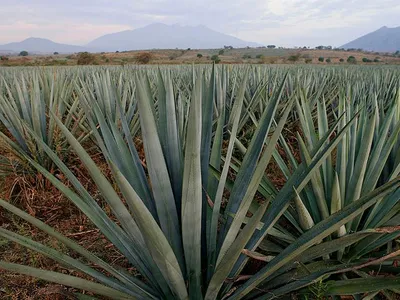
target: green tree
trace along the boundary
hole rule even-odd
[[[30,54],[26,51],[21,51],[19,54],[19,56],[27,56]]]
[[[348,63],[352,64],[356,64],[357,62],[356,58],[353,56],[349,56],[347,60]]]
[[[218,55],[213,55],[212,57],[211,55],[211,60],[217,64],[218,63],[221,61]]]
[[[204,56],[200,53],[198,53],[197,56],[198,58],[202,58]]]
[[[324,57],[319,57],[318,60],[320,62],[324,62]]]
[[[272,49],[276,48],[276,45],[268,45],[267,48]]]
[[[59,54],[59,52],[55,52],[52,54],[57,55]]]

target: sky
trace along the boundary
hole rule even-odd
[[[400,26],[400,0],[225,0],[70,0],[66,1],[48,0],[0,0],[0,44],[19,41],[31,37],[47,38],[60,43],[83,45],[100,36],[105,34],[142,27],[155,22],[168,24],[193,25],[204,25],[214,30],[235,36],[244,40],[266,45],[273,44],[286,47],[328,45],[338,47],[360,36],[375,30],[383,26],[394,27]]]

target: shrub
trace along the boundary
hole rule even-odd
[[[241,57],[244,59],[250,59],[253,57],[249,54],[245,54]]]
[[[328,57],[325,61],[328,63],[331,63],[331,59],[329,58]]]
[[[297,55],[293,55],[289,56],[287,60],[291,62],[297,62],[299,60],[300,56],[299,54],[295,54]]]
[[[77,64],[80,65],[89,65],[94,63],[95,61],[95,56],[92,54],[88,52],[82,52],[78,54],[78,59]]]
[[[26,51],[21,51],[19,54],[19,56],[27,56],[30,54]]]
[[[197,56],[198,58],[202,58],[204,56],[200,53],[198,53]]]
[[[59,52],[55,52],[52,54],[57,55],[59,54]]]
[[[224,53],[224,50],[222,49],[221,49],[218,54],[221,55],[225,54]]]
[[[211,55],[211,60],[217,64],[218,63],[221,61],[218,55],[213,55],[212,57]]]
[[[310,58],[305,58],[305,63],[308,64],[312,62],[312,59]]]
[[[344,62],[344,59],[342,58],[338,61],[343,62]]]
[[[379,58],[375,58],[373,61],[376,63],[380,62]]]
[[[6,56],[0,56],[0,60],[3,61],[7,61],[10,59]]]
[[[349,56],[347,60],[348,63],[352,64],[356,64],[357,62],[356,58],[353,56]]]
[[[365,63],[373,62],[372,61],[372,60],[365,57],[361,60]]]
[[[318,60],[320,62],[324,62],[324,57],[319,57]]]
[[[146,64],[150,62],[150,61],[153,57],[152,53],[148,52],[142,52],[138,54],[135,59],[136,59],[137,62],[141,64]]]
[[[257,54],[259,55],[256,55],[257,60],[258,59],[262,59],[264,56],[261,54]]]

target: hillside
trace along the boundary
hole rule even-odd
[[[370,51],[381,52],[395,52],[400,50],[400,27],[390,28],[385,26],[375,31],[370,33],[369,33],[346,44],[340,47],[346,49],[361,49]]]

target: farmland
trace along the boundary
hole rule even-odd
[[[254,64],[301,64],[336,65],[348,65],[347,61],[349,57],[354,57],[356,61],[351,64],[386,65],[400,64],[400,57],[389,53],[378,53],[359,51],[329,50],[307,49],[290,49],[248,48],[239,48],[237,49],[167,49],[139,51],[135,51],[92,53],[88,61],[80,60],[80,54],[57,54],[53,55],[45,54],[31,54],[27,56],[7,56],[3,54],[4,59],[0,59],[0,66],[72,66],[81,64],[86,65],[107,65],[112,66],[119,65],[146,64],[167,64],[171,65],[190,64],[212,64],[214,60],[218,61],[225,64],[241,64],[245,63]],[[143,52],[149,55],[149,61],[144,61],[138,59]]]
[[[331,296],[356,295],[393,297],[400,291],[398,261],[400,257],[400,68],[395,65],[274,65],[254,64],[216,65],[200,64],[55,67],[0,67],[0,298],[31,299],[69,299],[83,296],[120,299],[268,299],[294,294],[312,299]]]

